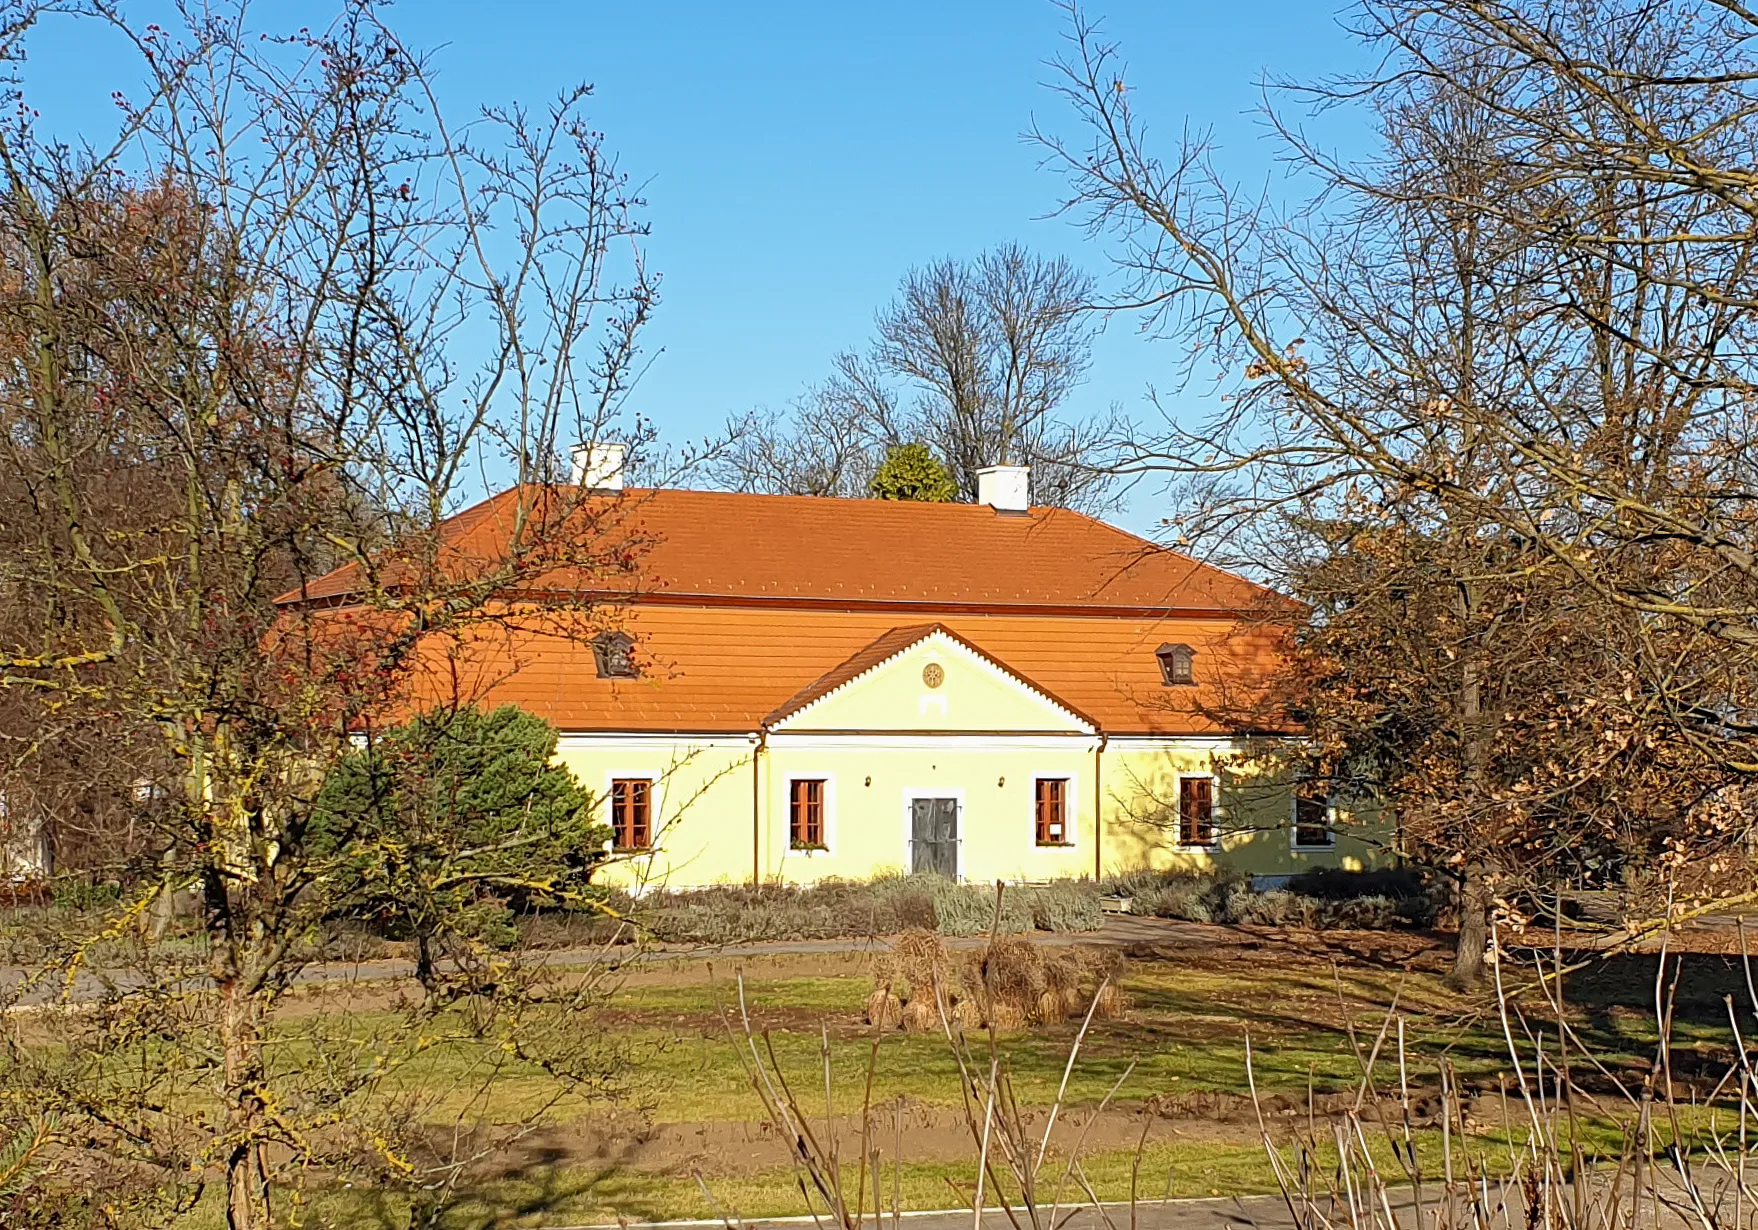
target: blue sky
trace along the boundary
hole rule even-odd
[[[598,89],[591,116],[650,200],[650,266],[663,274],[663,301],[646,343],[655,358],[630,403],[675,443],[713,431],[730,413],[785,403],[826,371],[835,352],[863,344],[874,316],[908,266],[1014,239],[1107,274],[1106,255],[1067,220],[1051,218],[1059,185],[1021,134],[1034,122],[1069,129],[1066,109],[1044,86],[1067,23],[1050,0],[889,0],[883,3],[679,0],[403,0],[391,17],[409,44],[436,48],[442,94],[453,115],[469,114],[480,101],[541,104],[569,85],[588,80]],[[1214,128],[1225,160],[1243,179],[1261,183],[1279,175],[1253,112],[1264,73],[1310,78],[1363,60],[1331,0],[1094,0],[1088,10],[1125,49],[1136,99],[1165,147],[1187,126]],[[46,33],[31,71],[33,92],[57,127],[102,124],[116,78],[106,56]],[[1076,404],[1145,414],[1144,391],[1174,377],[1174,343],[1143,340],[1131,320],[1114,319],[1099,342],[1092,373]],[[1134,491],[1121,518],[1135,528],[1149,527],[1161,511],[1157,491]],[[321,21],[331,6],[278,1],[260,6],[268,20]],[[1181,412],[1200,414],[1207,390],[1189,390]]]

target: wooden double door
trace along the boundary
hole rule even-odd
[[[912,873],[934,873],[956,880],[959,872],[959,800],[952,797],[915,797],[911,799],[910,864]]]

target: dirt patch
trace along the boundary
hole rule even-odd
[[[787,1166],[793,1158],[792,1145],[767,1122],[709,1122],[643,1123],[635,1119],[607,1118],[552,1127],[530,1134],[498,1156],[484,1171],[485,1178],[515,1178],[539,1166],[573,1165],[626,1168],[648,1173],[740,1176],[756,1169]],[[961,1111],[899,1098],[873,1111],[872,1138],[888,1163],[900,1156],[904,1162],[968,1162],[974,1149],[971,1128]],[[1142,1137],[1142,1112],[1066,1107],[1056,1120],[1050,1155],[1063,1158],[1078,1142],[1082,1154],[1135,1148]],[[1179,1125],[1150,1124],[1150,1141],[1171,1136],[1252,1143],[1257,1133],[1212,1121],[1193,1120]],[[852,1160],[860,1156],[861,1117],[839,1116],[828,1131],[821,1117],[810,1125],[822,1143],[834,1132],[843,1156]],[[1038,1108],[1021,1111],[1028,1134],[1043,1133],[1050,1110]]]
[[[1442,974],[1450,967],[1453,936],[1425,931],[1351,931],[1241,926],[1203,926],[1201,942],[1194,944],[1181,934],[1166,940],[1132,936],[1123,949],[1131,959],[1159,961],[1191,969],[1224,970],[1244,964],[1259,964],[1271,955],[1277,964],[1323,968],[1336,964],[1348,967]],[[1186,930],[1198,925],[1184,924]]]
[[[1367,1120],[1375,1120],[1380,1111],[1402,1117],[1399,1109],[1389,1104],[1375,1105],[1371,1099],[1362,1099],[1355,1090],[1330,1093],[1261,1095],[1255,1103],[1250,1096],[1199,1089],[1187,1093],[1154,1095],[1145,1100],[1143,1109],[1162,1118],[1176,1120],[1199,1119],[1228,1124],[1257,1124],[1260,1114],[1265,1121],[1304,1119],[1331,1119],[1358,1111]],[[1436,1125],[1442,1109],[1441,1091],[1436,1088],[1410,1090],[1410,1124],[1414,1129]],[[1466,1115],[1467,1125],[1486,1112],[1492,1098],[1474,1097],[1467,1100]],[[1492,1099],[1499,1111],[1500,1098]]]

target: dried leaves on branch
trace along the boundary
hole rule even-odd
[[[1350,19],[1376,56],[1371,76],[1281,88],[1266,116],[1293,171],[1280,201],[1242,194],[1203,139],[1154,149],[1119,51],[1076,9],[1060,87],[1082,135],[1038,134],[1068,184],[1067,202],[1134,277],[1122,298],[1199,361],[1218,365],[1220,408],[1202,422],[1172,418],[1134,441],[1132,468],[1177,476],[1184,531],[1219,556],[1257,568],[1311,604],[1295,698],[1317,740],[1314,772],[1342,788],[1378,793],[1397,813],[1407,853],[1453,872],[1462,889],[1461,978],[1480,976],[1487,909],[1562,883],[1663,879],[1682,891],[1746,892],[1750,781],[1758,765],[1758,587],[1752,348],[1758,318],[1755,18],[1737,6],[1698,2],[1576,4],[1538,0],[1435,5],[1369,0]],[[1340,113],[1366,121],[1372,145],[1358,160],[1336,157],[1296,114],[1304,104],[1318,126]]]

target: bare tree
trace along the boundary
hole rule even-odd
[[[1088,310],[1093,284],[1065,258],[1045,259],[1009,243],[967,262],[948,259],[906,273],[896,299],[878,315],[875,341],[868,353],[839,355],[832,378],[810,390],[787,420],[753,417],[729,423],[729,432],[739,443],[716,477],[732,488],[820,494],[859,494],[887,449],[915,441],[928,443],[952,473],[963,500],[976,499],[978,469],[997,464],[1031,465],[1037,503],[1102,507],[1112,479],[1105,461],[1118,424],[1113,414],[1068,418],[1063,411],[1086,375],[1097,318]]]
[[[705,462],[710,479],[732,490],[771,494],[849,497],[864,497],[877,465],[875,444],[864,405],[846,396],[840,380],[834,379],[807,391],[785,415],[757,410],[727,423],[725,446]]]
[[[1221,549],[1269,546],[1254,562],[1295,586],[1346,577],[1287,545],[1296,530],[1321,561],[1399,536],[1396,568],[1364,571],[1358,580],[1448,607],[1426,646],[1428,692],[1443,709],[1444,767],[1411,759],[1381,775],[1405,782],[1390,798],[1461,874],[1466,908],[1458,971],[1474,975],[1488,907],[1517,893],[1507,824],[1558,838],[1546,757],[1505,759],[1510,740],[1577,728],[1567,714],[1598,705],[1635,744],[1679,755],[1677,787],[1647,818],[1671,820],[1656,848],[1628,851],[1664,871],[1744,863],[1730,852],[1745,821],[1723,803],[1755,767],[1753,591],[1751,349],[1758,235],[1747,195],[1757,105],[1749,14],[1720,3],[1472,2],[1441,6],[1374,1],[1358,9],[1357,30],[1384,54],[1382,73],[1305,89],[1315,106],[1365,105],[1381,142],[1377,157],[1357,164],[1335,160],[1280,111],[1268,113],[1307,194],[1287,209],[1235,192],[1198,139],[1163,159],[1149,149],[1118,52],[1076,11],[1063,86],[1087,133],[1079,143],[1039,133],[1070,184],[1069,201],[1137,276],[1123,297],[1231,375],[1220,410],[1203,424],[1171,423],[1134,443],[1132,467],[1182,475],[1186,532]],[[1593,628],[1600,654],[1558,653],[1556,668],[1494,704],[1489,698],[1544,645],[1538,611],[1565,612],[1548,636]],[[1334,591],[1310,635],[1320,643],[1385,605]],[[1613,763],[1589,756],[1567,790],[1578,803]],[[1312,710],[1315,731],[1347,734],[1361,712]],[[1449,778],[1458,802],[1442,811],[1410,784]],[[1372,638],[1341,638],[1358,654],[1374,654]]]
[[[874,361],[906,382],[919,393],[911,414],[891,431],[895,439],[912,434],[933,442],[943,454],[967,499],[975,496],[976,470],[996,464],[1028,464],[1049,469],[1079,461],[1061,449],[1064,427],[1051,417],[1086,376],[1094,317],[1084,311],[1092,296],[1091,282],[1065,259],[1037,259],[1017,245],[1004,245],[967,264],[946,260],[906,274],[896,301],[879,316]]]
[[[7,1019],[6,1099],[49,1118],[63,1214],[142,1225],[181,1218],[217,1183],[231,1227],[261,1230],[313,1175],[374,1177],[444,1198],[481,1139],[460,1119],[446,1148],[430,1147],[419,1099],[393,1096],[397,1074],[432,1044],[479,1046],[484,1081],[503,1063],[534,1063],[556,1077],[553,1098],[611,1080],[574,1016],[591,1003],[590,985],[559,995],[544,975],[466,944],[403,1010],[371,1021],[339,1008],[301,1065],[276,1064],[270,1040],[278,1009],[324,922],[364,908],[354,870],[384,856],[369,826],[312,823],[319,789],[354,740],[424,702],[465,710],[475,697],[443,671],[448,653],[537,618],[563,636],[590,628],[589,578],[626,574],[642,545],[608,503],[557,481],[554,459],[570,443],[612,433],[655,292],[642,264],[640,204],[585,112],[591,92],[571,89],[542,112],[491,108],[460,132],[435,108],[426,63],[397,39],[369,0],[350,0],[331,24],[278,36],[251,26],[245,3],[180,5],[174,26],[133,24],[106,0],[11,5],[0,27],[0,59],[21,61],[36,19],[49,12],[135,51],[145,86],[119,100],[120,132],[75,151],[42,134],[15,78],[0,125],[0,513],[5,772],[26,780],[65,747],[115,750],[92,770],[157,805],[124,810],[134,830],[115,908],[72,920],[53,961],[8,994],[71,999],[51,1048]],[[512,483],[496,548],[480,553],[441,532],[441,522],[492,484]],[[164,945],[144,923],[164,898],[186,890],[200,901],[192,936]],[[560,569],[583,582],[536,609],[509,599]],[[88,970],[100,939],[130,967]],[[317,601],[310,582],[341,565],[343,583]]]

